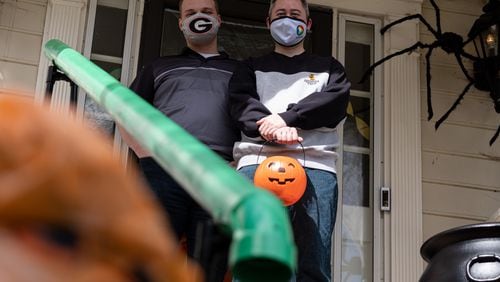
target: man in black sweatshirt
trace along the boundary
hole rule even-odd
[[[336,59],[306,54],[303,41],[312,24],[309,14],[306,0],[272,0],[267,21],[272,36],[275,42],[274,52],[259,58],[251,58],[234,72],[229,85],[231,114],[242,132],[242,141],[236,143],[233,152],[237,167],[241,173],[252,179],[259,161],[263,161],[267,156],[284,155],[296,158],[304,165],[308,179],[306,190],[301,200],[289,207],[294,235],[298,249],[298,270],[295,277],[296,281],[331,281],[331,238],[335,222],[337,201],[336,150],[340,147],[338,131],[346,115],[350,86],[343,67]],[[262,144],[267,141],[272,143]]]
[[[233,160],[232,151],[234,142],[240,139],[240,132],[230,117],[228,102],[228,83],[237,62],[228,58],[227,54],[218,51],[217,34],[221,21],[216,0],[180,0],[179,5],[180,14],[179,26],[186,40],[187,48],[178,56],[161,57],[142,69],[133,82],[130,88],[164,114],[229,162]],[[200,206],[191,197],[178,183],[157,164],[149,152],[145,150],[133,139],[126,132],[122,131],[125,140],[139,158],[139,165],[150,186],[169,216],[170,222],[178,238],[186,236],[188,254],[193,257],[198,225],[210,219],[210,215]],[[211,276],[206,277],[206,281],[222,281],[225,273],[225,265],[219,264],[204,271]]]

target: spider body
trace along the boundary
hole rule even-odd
[[[461,54],[463,51],[464,40],[461,36],[455,33],[449,32],[444,32],[441,36],[441,37],[436,40],[437,46],[442,48],[440,49],[444,50],[447,54]]]

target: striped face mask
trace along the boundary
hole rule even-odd
[[[276,42],[281,45],[287,47],[292,47],[298,44],[303,41],[306,35],[307,26],[306,23],[301,20],[295,18],[287,17],[280,17],[272,21],[270,27],[271,35]]]

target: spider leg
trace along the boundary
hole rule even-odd
[[[462,56],[473,61],[476,61],[480,59],[479,57],[473,55],[466,52],[462,50],[460,53]]]
[[[467,78],[470,82],[474,82],[474,78],[470,76],[470,75],[466,69],[464,65],[462,60],[461,55],[460,53],[455,53],[455,56],[462,71]]]
[[[475,39],[473,38],[469,38],[462,43],[462,50],[461,50],[460,54],[466,58],[472,60],[472,61],[476,61],[480,59],[480,57],[476,56],[473,55],[469,53],[464,50],[463,49],[464,47],[472,41]]]
[[[402,18],[390,23],[382,28],[380,29],[381,34],[384,34],[387,30],[395,25],[396,25],[405,21],[418,18],[429,30],[437,39],[441,33],[439,32],[441,31],[436,31],[427,21],[422,15],[418,14],[414,14],[409,16]]]
[[[440,34],[441,34],[441,27],[440,14],[440,10],[436,3],[435,4],[435,0],[430,0],[430,2],[434,8],[435,10],[436,21],[437,33]]]
[[[426,61],[426,78],[427,102],[428,116],[428,120],[432,119],[433,115],[433,111],[431,93],[431,77],[430,70],[431,72],[430,58],[435,47],[430,47],[425,57]]]
[[[490,139],[489,144],[491,147],[495,141],[496,141],[500,134],[500,126],[499,126],[496,132],[492,138]]]
[[[433,46],[433,45],[426,44],[419,42],[418,42],[413,45],[407,48],[387,56],[387,57],[381,59],[370,66],[365,72],[360,80],[360,83],[365,81],[367,78],[373,71],[376,67],[396,56],[415,50],[413,49],[422,48],[429,48]]]
[[[437,130],[442,123],[446,120],[453,110],[457,109],[456,108],[460,103],[463,98],[473,84],[474,82],[472,81],[470,82],[469,82],[460,95],[454,103],[446,113],[437,121],[435,125],[435,129]]]

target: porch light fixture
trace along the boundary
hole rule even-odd
[[[490,0],[483,8],[484,13],[475,21],[468,35],[469,40],[473,42],[478,59],[473,64],[474,71],[475,87],[480,90],[489,91],[494,103],[495,111],[500,114],[500,50],[499,46],[500,32],[500,0]]]

